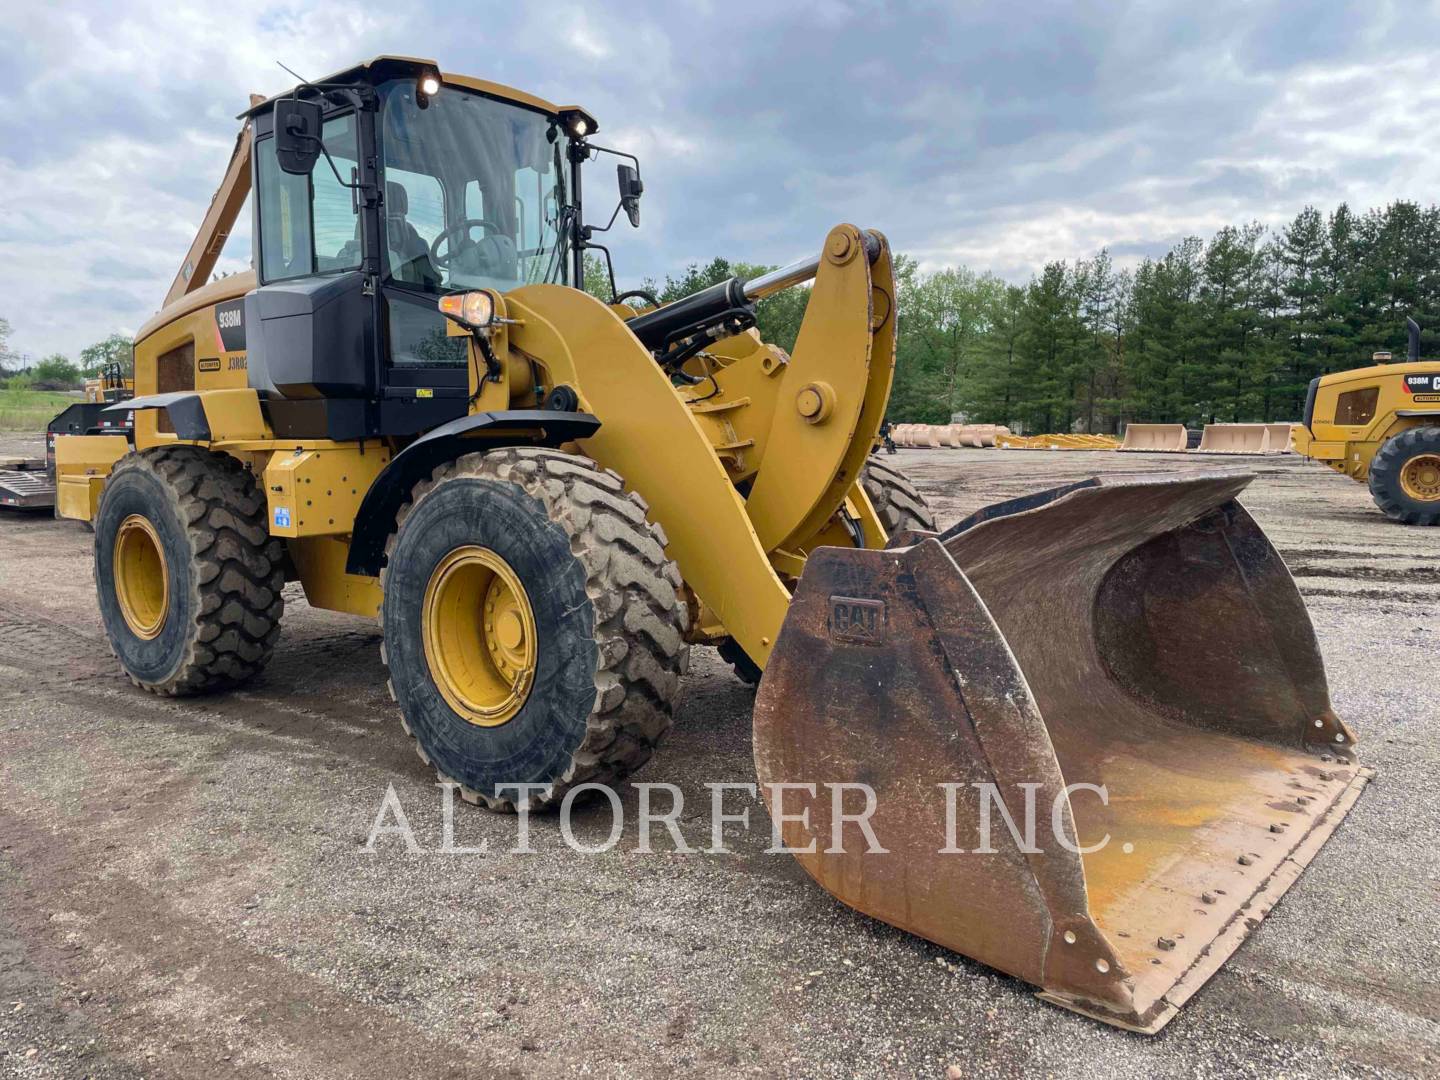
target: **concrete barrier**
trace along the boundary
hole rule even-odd
[[[1184,452],[1187,448],[1187,436],[1184,424],[1149,424],[1131,423],[1126,426],[1123,441],[1118,448],[1123,451],[1168,452]]]

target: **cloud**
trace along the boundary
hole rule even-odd
[[[793,5],[755,0],[640,0],[475,7],[452,0],[373,8],[275,0],[221,8],[185,0],[68,1],[0,9],[0,313],[14,324],[13,346],[37,356],[138,327],[162,299],[223,172],[248,92],[276,93],[291,84],[276,59],[313,78],[382,52],[434,57],[444,66],[586,106],[600,121],[600,142],[640,154],[646,183],[643,229],[608,234],[623,285],[722,255],[751,262],[783,262],[809,253],[837,220],[879,227],[929,269],[961,262],[1021,280],[1051,259],[1077,259],[1109,244],[1121,265],[1158,252],[1179,238],[1250,220],[1279,224],[1307,204],[1365,206],[1433,197],[1440,91],[1427,76],[1440,14],[1384,4],[1152,0],[1128,5],[830,1]],[[603,222],[612,206],[613,164],[601,160],[587,185],[591,220]],[[231,272],[248,264],[249,217],[241,219],[219,268]]]

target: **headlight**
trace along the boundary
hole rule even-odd
[[[494,301],[489,293],[481,291],[474,291],[448,295],[440,298],[438,302],[439,310],[447,317],[467,327],[478,329],[490,326],[494,319]]]
[[[429,97],[437,95],[441,88],[441,82],[438,75],[428,72],[419,77],[419,90],[424,96]]]

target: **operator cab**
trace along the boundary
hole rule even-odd
[[[258,105],[249,114],[253,124],[252,176],[258,287],[245,298],[250,385],[258,390],[277,434],[342,439],[414,434],[467,413],[471,388],[469,338],[455,334],[436,302],[456,291],[488,289],[500,292],[539,283],[568,285],[581,279],[581,256],[590,232],[580,225],[579,164],[592,153],[583,136],[595,130],[594,121],[579,109],[561,108],[499,85],[443,75],[428,61],[381,58]]]

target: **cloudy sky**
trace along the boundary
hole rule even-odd
[[[604,142],[639,153],[646,182],[643,229],[623,231],[613,246],[623,287],[716,255],[775,263],[808,254],[837,220],[877,227],[929,269],[959,262],[1021,280],[1048,259],[1083,257],[1106,245],[1122,262],[1162,251],[1178,238],[1249,219],[1279,223],[1306,204],[1375,206],[1400,197],[1432,202],[1440,169],[1440,82],[1434,76],[1440,5],[1263,0],[1106,3],[681,0],[349,3],[253,0],[222,5],[181,0],[54,0],[0,7],[0,314],[14,325],[12,347],[37,357],[56,350],[71,353],[114,330],[131,332],[157,308],[221,177],[249,92],[276,93],[291,84],[276,59],[313,78],[382,52],[435,58],[444,68],[526,88],[552,100],[582,103],[599,118]],[[227,249],[223,269],[249,265],[248,218]]]

